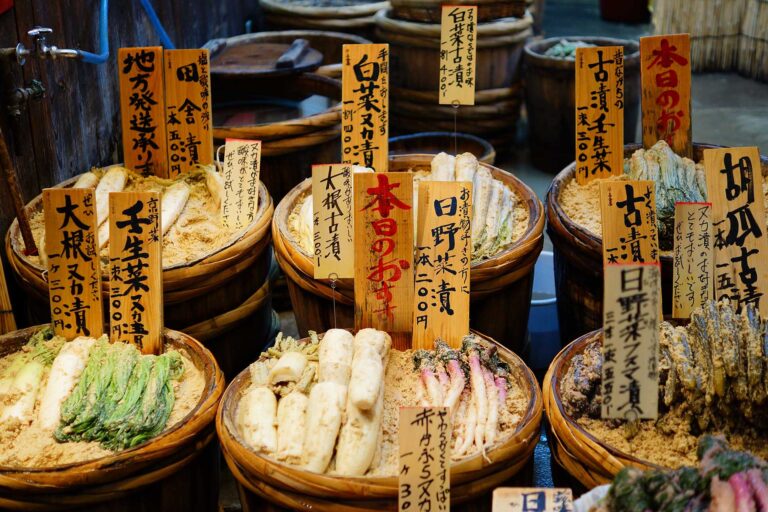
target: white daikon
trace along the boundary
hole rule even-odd
[[[307,470],[320,473],[325,472],[332,458],[342,420],[342,411],[346,390],[344,386],[333,382],[320,382],[313,387],[308,402],[302,459],[302,464]]]

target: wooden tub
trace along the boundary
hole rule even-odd
[[[236,237],[223,247],[209,252],[188,263],[165,267],[163,271],[163,302],[165,323],[168,327],[182,331],[204,343],[213,352],[226,376],[232,379],[250,361],[256,358],[263,347],[275,333],[272,318],[271,293],[268,275],[272,256],[270,249],[273,202],[265,187],[261,183],[258,211],[254,220],[244,233]],[[32,262],[23,254],[23,245],[19,231],[18,221],[14,220],[6,236],[5,244],[6,254],[17,280],[29,299],[31,317],[34,322],[44,322],[50,319],[48,284],[44,276],[47,271],[43,266]],[[38,195],[26,206],[28,213],[42,210],[42,196]],[[103,302],[108,305],[109,287],[106,268],[102,275]],[[76,176],[55,187],[69,187],[77,180]]]
[[[460,6],[467,3],[462,0],[451,0],[447,1],[433,0],[390,0],[392,7],[393,18],[428,23],[441,23],[442,5],[455,5]],[[526,0],[474,0],[471,5],[477,5],[477,22],[486,22],[501,18],[514,17],[523,17],[526,11],[527,5]]]
[[[560,193],[568,182],[574,179],[575,165],[572,163],[556,176],[547,194],[547,230],[553,245],[559,326],[563,344],[602,326],[603,278],[602,247],[602,238],[574,222],[567,216],[559,202]],[[671,302],[673,270],[671,253],[661,255],[662,288],[663,310],[665,315],[670,315],[672,306]],[[694,161],[701,161],[703,149],[722,147],[708,144],[694,143]],[[625,145],[624,155],[628,157],[641,146],[637,144]],[[761,156],[763,176],[768,176],[768,157]]]
[[[217,415],[217,428],[225,460],[238,481],[244,511],[313,510],[321,512],[341,512],[387,510],[397,510],[398,481],[396,477],[340,477],[304,471],[297,467],[283,464],[253,452],[246,447],[234,425],[237,406],[243,392],[250,384],[250,373],[244,370],[230,385],[225,393]],[[527,389],[530,398],[526,414],[514,433],[500,441],[487,452],[490,463],[478,453],[453,464],[451,470],[451,510],[469,510],[474,505],[490,503],[490,492],[517,473],[531,456],[538,440],[542,409],[541,396],[535,377],[518,356],[499,345],[499,356],[513,368],[519,384]],[[453,506],[466,503],[466,508]]]
[[[582,353],[588,344],[598,337],[602,344],[602,330],[591,332],[577,339],[566,347],[555,357],[543,381],[544,408],[550,428],[549,442],[553,458],[557,463],[589,489],[612,482],[616,474],[625,466],[633,466],[644,470],[661,467],[625,453],[595,438],[565,412],[561,399],[560,384],[568,369],[574,356]]]
[[[130,449],[94,460],[45,468],[26,468],[0,467],[0,508],[13,510],[57,510],[72,509],[85,512],[184,512],[193,511],[208,512],[216,509],[218,497],[218,450],[215,442],[214,419],[218,405],[224,391],[224,378],[212,354],[192,337],[176,331],[166,330],[164,334],[167,347],[185,349],[196,366],[204,372],[206,381],[202,397],[186,418],[150,441]],[[0,356],[14,352],[27,342],[32,334],[44,326],[35,326],[0,336]]]
[[[543,246],[543,207],[533,191],[512,174],[487,164],[481,164],[491,171],[494,177],[506,183],[527,206],[529,213],[528,227],[521,238],[490,259],[474,262],[471,268],[471,306],[470,323],[473,329],[499,340],[508,348],[519,352],[524,344],[532,289],[534,265]],[[300,335],[307,336],[309,330],[323,332],[334,327],[353,327],[354,286],[351,279],[340,279],[334,292],[327,280],[320,281],[313,278],[313,260],[298,245],[291,234],[288,224],[288,218],[296,203],[310,192],[311,180],[306,180],[294,188],[278,205],[273,222],[273,235],[276,258],[285,275]],[[401,155],[390,157],[390,171],[429,170],[432,155]],[[336,301],[336,319],[335,323],[332,296]]]
[[[299,29],[307,29],[350,33],[369,38],[373,35],[374,17],[377,11],[389,7],[389,1],[351,2],[339,2],[334,5],[323,5],[322,0],[316,1],[314,6],[308,2],[297,5],[295,0],[261,0],[259,4],[264,13],[269,30]]]

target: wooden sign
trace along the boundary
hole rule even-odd
[[[354,192],[352,166],[347,164],[329,164],[325,165],[312,165],[312,199],[313,203],[314,279],[335,279],[354,278],[354,247],[355,249],[353,216]]]
[[[238,231],[250,225],[253,221],[258,210],[259,177],[260,171],[261,141],[226,139],[222,174],[224,185],[224,193],[221,206],[223,225]]]
[[[355,330],[368,327],[388,332],[392,338],[394,347],[401,350],[410,348],[412,331],[414,282],[413,271],[413,217],[412,212],[413,186],[411,173],[353,173],[354,189],[355,277],[354,281],[355,303]]]
[[[666,140],[674,152],[682,156],[692,158],[690,38],[688,34],[676,34],[644,37],[640,38],[641,71],[642,93],[641,97],[643,137],[643,146],[648,149],[660,140]]]
[[[607,181],[600,181],[601,201],[601,212],[603,235],[603,256],[605,264],[622,263],[650,263],[659,261],[659,251],[656,219],[655,190],[653,181]]]
[[[702,306],[714,296],[713,276],[714,254],[711,214],[711,203],[678,202],[675,206],[673,275],[672,307],[674,318],[688,319],[696,308]]]
[[[710,149],[704,150],[704,162],[706,173],[708,199],[712,204],[712,218],[714,238],[715,270],[715,296],[717,300],[728,297],[740,307],[752,303],[764,318],[768,317],[768,297],[764,296],[768,291],[768,248],[762,174],[758,148],[754,147]]]
[[[389,44],[345,44],[343,48],[342,75],[342,162],[371,168],[378,172],[386,172],[388,168],[389,83]]]
[[[440,105],[474,105],[475,99],[477,32],[477,6],[443,5],[441,19],[440,58],[439,78],[440,82],[439,101]]]
[[[110,318],[110,340],[133,343],[145,354],[162,352],[162,335],[163,321],[162,242],[160,198],[156,192],[121,192],[110,194],[109,234]]]
[[[604,270],[603,335],[602,401],[601,412],[602,418],[617,418],[629,420],[644,419],[655,419],[658,414],[658,328],[660,317],[660,267],[658,263],[644,264],[626,264],[606,265]]]
[[[135,48],[120,48],[118,52],[118,64],[123,152],[125,166],[144,175],[155,175],[168,178],[163,73],[163,47],[137,47]]]
[[[619,46],[576,48],[575,104],[576,114],[576,179],[579,184],[585,184],[594,179],[619,175],[623,174],[624,104],[624,66],[623,47]]]
[[[399,444],[398,511],[409,511],[428,510],[435,512],[450,511],[450,477],[452,430],[449,407],[401,407],[400,411],[398,431]]]
[[[211,105],[209,65],[209,51],[205,49],[164,50],[165,110],[169,177],[175,177],[190,170],[195,164],[213,164],[213,133]]]
[[[45,218],[45,251],[47,255],[47,265],[52,325],[55,333],[70,340],[80,336],[88,336],[97,338],[103,334],[103,316],[100,261],[98,246],[94,189],[48,188],[43,190],[43,207]]]
[[[495,488],[493,495],[492,512],[574,512],[572,490],[565,488],[507,488]]]
[[[471,248],[472,182],[440,182],[426,181],[419,184],[419,201],[416,245],[414,314],[413,323],[413,349],[432,349],[438,337],[454,348],[460,348],[463,337],[469,333],[469,315]]]

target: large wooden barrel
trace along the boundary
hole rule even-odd
[[[389,155],[414,154],[436,154],[446,150],[446,148],[452,148],[454,154],[471,153],[477,156],[478,161],[493,165],[496,157],[496,152],[493,146],[487,141],[472,134],[447,132],[424,132],[397,136],[389,139]]]
[[[250,373],[245,371],[234,380],[226,391],[217,415],[217,428],[225,460],[239,483],[244,512],[298,510],[315,510],[321,512],[371,512],[375,510],[397,510],[398,477],[341,477],[304,471],[298,467],[286,465],[251,451],[242,440],[235,426],[237,407],[243,393],[250,384]],[[486,459],[480,454],[473,455],[454,463],[451,468],[451,510],[465,511],[474,510],[490,510],[490,493],[519,472],[532,455],[538,440],[542,408],[540,391],[534,375],[518,356],[499,345],[499,355],[511,368],[511,373],[529,397],[527,409],[514,433],[498,441],[486,454]]]
[[[441,9],[443,5],[455,5],[460,6],[467,3],[462,0],[390,0],[393,17],[398,19],[430,23],[441,23]],[[525,14],[528,2],[524,0],[476,0],[471,3],[477,6],[477,22],[486,22],[501,18],[514,17],[521,17]]]
[[[267,25],[270,30],[300,29],[320,30],[350,33],[370,38],[374,27],[374,16],[377,11],[389,7],[389,1],[365,1],[355,0],[345,1],[307,0],[300,1],[292,0],[260,0],[259,4],[264,13]]]
[[[746,8],[742,19],[738,52],[737,66],[739,73],[748,77],[768,83],[768,3],[764,0],[746,0]]]
[[[261,183],[258,211],[254,220],[244,233],[223,247],[203,254],[196,261],[163,268],[163,297],[165,326],[183,331],[204,343],[214,354],[227,377],[232,378],[250,361],[254,359],[275,334],[275,328],[271,303],[270,283],[268,277],[272,254],[270,249],[273,202],[265,187]],[[14,220],[6,236],[5,244],[6,254],[17,280],[29,299],[31,319],[36,322],[49,321],[48,285],[45,278],[46,269],[23,255],[23,245],[19,231],[18,220]],[[42,210],[42,196],[38,195],[26,206],[28,213]],[[109,280],[105,269],[102,278],[102,286],[105,304],[108,304]],[[73,178],[56,187],[70,187],[77,179]]]
[[[602,238],[576,223],[567,216],[560,203],[559,197],[566,184],[574,179],[575,165],[572,163],[556,176],[547,194],[547,231],[553,245],[559,326],[563,344],[602,326],[603,279]],[[663,311],[665,315],[671,314],[672,274],[672,254],[662,254],[661,258]],[[698,162],[702,160],[702,150],[722,146],[694,143],[694,160]],[[628,157],[641,146],[637,144],[625,145],[625,157]],[[761,156],[762,171],[764,176],[768,175],[768,157]]]
[[[602,341],[602,331],[593,331],[579,338],[567,346],[555,357],[543,381],[544,407],[550,429],[549,439],[552,455],[556,462],[588,489],[611,482],[616,474],[625,466],[632,466],[645,470],[659,467],[651,463],[638,459],[598,440],[587,431],[565,412],[563,405],[560,385],[569,368],[574,357],[584,352],[586,346],[598,338]]]
[[[560,42],[563,38],[552,38],[528,43],[525,48],[525,99],[529,130],[529,143],[532,161],[536,167],[549,172],[557,172],[575,158],[575,60],[553,58],[544,54],[548,49]],[[582,41],[601,46],[623,46],[625,56],[624,62],[625,76],[624,137],[626,143],[634,142],[640,113],[640,96],[639,45],[635,41],[593,37],[577,37],[567,39]]]
[[[337,161],[340,155],[341,91],[341,82],[333,78],[310,73],[261,79],[253,77],[213,77],[214,127],[214,138],[217,143],[222,143],[226,137],[262,141],[262,179],[273,198],[278,202],[297,182],[310,175],[312,163]],[[215,53],[211,61],[215,64]]]
[[[391,86],[392,90],[391,105],[393,130],[405,133],[434,130],[467,132],[487,139],[499,150],[508,146],[508,142],[514,139],[516,123],[519,117],[522,95],[520,63],[525,42],[532,34],[532,18],[528,14],[520,18],[507,18],[477,25],[476,98],[475,106],[461,106],[457,111],[451,106],[439,105],[438,91],[439,85],[440,24],[407,21],[394,18],[391,11],[381,10],[376,16],[376,38],[390,45]]]
[[[214,419],[224,388],[224,378],[212,354],[196,340],[180,332],[167,330],[164,335],[166,347],[184,350],[205,376],[203,394],[194,408],[187,417],[150,441],[130,449],[94,460],[45,468],[24,468],[0,467],[0,507],[5,510],[75,510],[85,512],[210,512],[218,509],[218,449],[215,440]],[[41,326],[36,326],[0,336],[0,356],[19,350]]]
[[[543,246],[543,232],[544,218],[542,204],[531,189],[512,174],[483,163],[495,177],[509,186],[526,206],[529,214],[528,226],[522,237],[493,258],[473,263],[471,269],[471,311],[470,320],[472,328],[498,340],[507,347],[519,352],[524,342],[531,299],[534,265]],[[278,205],[273,222],[273,235],[276,258],[286,278],[299,332],[303,337],[311,330],[322,332],[334,327],[353,327],[354,286],[351,279],[338,280],[335,291],[327,280],[322,281],[313,279],[313,263],[311,257],[301,249],[292,236],[288,223],[289,215],[297,203],[310,192],[311,180],[306,180],[291,191]],[[390,157],[390,172],[430,169],[431,155],[402,155]],[[335,296],[335,308],[332,300]]]

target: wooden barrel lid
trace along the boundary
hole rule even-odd
[[[294,74],[316,70],[323,61],[323,54],[310,47],[308,41],[301,39],[295,39],[292,44],[276,43],[258,43],[231,45],[226,46],[212,56],[211,63],[211,72],[212,76],[247,78],[247,77],[264,78]]]

